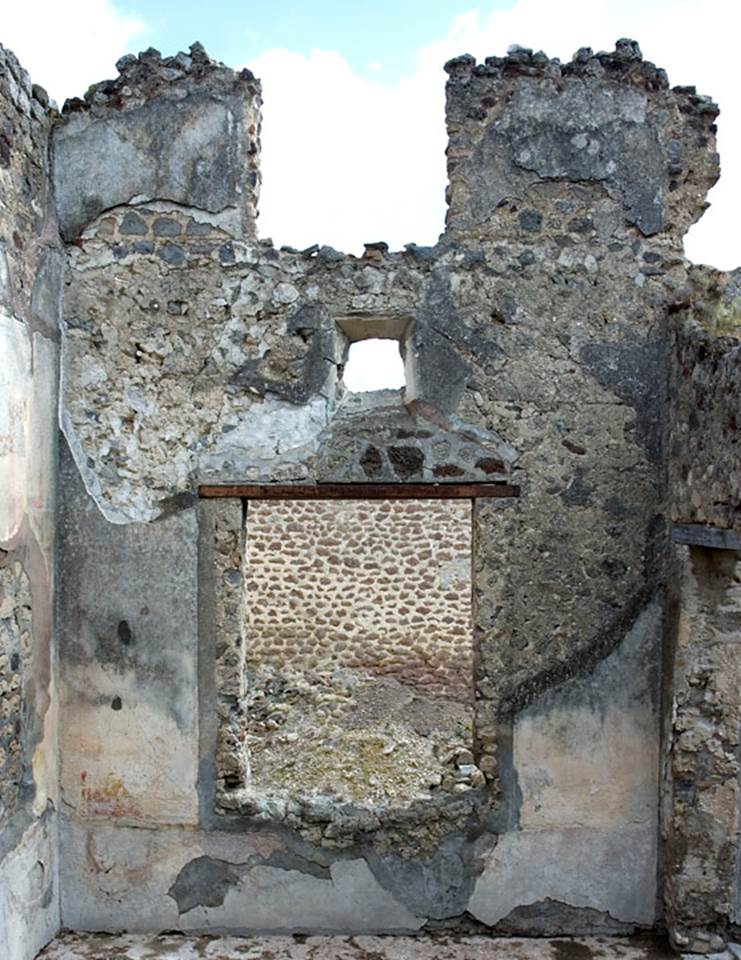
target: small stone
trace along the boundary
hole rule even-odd
[[[119,74],[123,74],[128,69],[137,63],[137,57],[132,54],[127,54],[118,59],[115,65]]]
[[[534,210],[525,210],[520,214],[519,219],[520,227],[524,230],[536,232],[540,230],[542,226],[542,214]]]
[[[198,236],[200,237],[209,235],[212,229],[210,223],[202,223],[191,219],[188,222],[186,228],[186,236]]]
[[[175,219],[160,217],[155,220],[153,226],[153,231],[156,236],[164,236],[171,237],[180,235],[181,231],[181,226]]]
[[[219,260],[224,265],[233,264],[235,261],[235,256],[233,246],[229,243],[222,245],[219,249]]]
[[[157,249],[157,256],[170,265],[179,265],[183,263],[185,258],[181,248],[171,243],[167,243]]]
[[[129,212],[124,216],[119,229],[121,234],[126,235],[145,235],[147,232],[147,224],[139,215],[133,212]]]
[[[637,41],[626,38],[622,38],[616,41],[615,54],[616,59],[627,61],[641,61],[643,57],[640,47]]]
[[[325,262],[335,262],[344,260],[344,255],[330,246],[322,245],[318,252],[318,257]]]
[[[33,83],[32,90],[33,97],[46,109],[49,105],[49,97],[45,89],[41,86]]]

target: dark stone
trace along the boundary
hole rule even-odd
[[[563,439],[561,442],[564,447],[572,453],[579,455],[583,455],[587,452],[586,448],[567,439]]]
[[[506,473],[506,467],[503,461],[492,457],[485,458],[480,458],[474,465],[488,475],[495,473]]]
[[[5,133],[0,133],[0,166],[7,168],[10,166],[11,152],[11,143],[8,137]]]
[[[181,232],[181,225],[175,220],[170,218],[160,217],[155,220],[153,226],[153,231],[156,236],[170,237],[179,236]]]
[[[542,215],[540,212],[533,210],[523,210],[519,216],[519,224],[522,229],[528,231],[536,232],[540,230],[542,226]]]
[[[147,224],[139,215],[133,212],[128,212],[124,217],[119,228],[122,235],[145,235],[147,232]]]
[[[375,446],[368,446],[360,459],[359,463],[368,478],[376,478],[382,475],[383,469],[383,460],[380,452]]]
[[[588,233],[593,227],[593,221],[589,218],[573,218],[568,224],[568,228],[571,232],[578,233]]]
[[[404,480],[420,476],[424,465],[424,453],[416,447],[402,446],[388,447],[388,456],[395,473],[400,479]]]
[[[445,464],[436,466],[433,470],[434,477],[447,477],[460,476],[464,474],[464,470],[459,466],[455,464]]]
[[[45,110],[49,105],[49,98],[48,94],[44,88],[35,83],[32,86],[32,95],[41,105]]]
[[[190,219],[186,227],[186,236],[206,236],[210,234],[212,229],[211,225],[208,223],[203,223]]]
[[[176,245],[171,243],[166,243],[159,247],[156,252],[158,256],[168,264],[177,266],[182,264],[185,259],[182,249]]]
[[[324,245],[319,248],[318,257],[325,262],[337,262],[345,259],[345,255],[330,246]]]
[[[112,699],[111,708],[115,711],[120,711],[122,708],[122,702],[121,697],[117,696]]]
[[[602,568],[611,580],[617,580],[622,578],[628,570],[627,565],[622,561],[615,558],[605,558],[601,564]]]
[[[232,244],[230,243],[225,243],[219,249],[219,259],[222,265],[234,264],[235,260],[235,256]]]
[[[134,637],[128,621],[123,620],[118,623],[117,632],[118,638],[121,643],[128,646],[133,643]]]

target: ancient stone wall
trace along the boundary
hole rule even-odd
[[[57,846],[58,775],[56,723],[58,707],[53,669],[52,630],[54,562],[58,356],[57,345],[63,258],[56,228],[49,181],[48,137],[52,120],[45,91],[32,83],[11,52],[0,47],[0,955],[11,960],[30,960],[60,927]]]
[[[681,601],[673,686],[673,718],[670,748],[671,781],[667,822],[666,890],[667,920],[674,945],[681,950],[706,953],[721,949],[741,920],[738,878],[739,846],[739,735],[741,721],[738,691],[741,680],[739,645],[741,641],[741,552],[733,550],[697,546],[681,548]]]
[[[682,527],[735,527],[734,343],[704,340],[699,314],[726,321],[734,277],[714,285],[683,260],[682,239],[718,174],[713,103],[690,88],[677,88],[627,40],[609,54],[580,50],[569,64],[521,49],[480,64],[465,56],[447,64],[449,209],[445,234],[435,247],[369,245],[361,258],[323,247],[277,249],[256,235],[261,89],[255,77],[214,63],[199,46],[166,60],[154,51],[119,61],[119,78],[98,84],[54,118],[10,54],[0,60],[0,330],[9,360],[0,409],[0,460],[12,493],[0,506],[4,619],[14,721],[1,797],[11,812],[0,830],[0,942],[12,960],[25,960],[59,922],[54,845],[57,728],[62,761],[61,922],[76,929],[413,931],[480,923],[495,931],[541,934],[629,931],[660,925],[662,891],[676,943],[714,949],[735,923],[734,850],[718,837],[735,829],[735,698],[722,679],[735,630],[735,566],[692,550],[676,657],[671,615],[672,537]],[[337,751],[319,791],[305,797],[292,788],[290,744],[261,752],[288,687],[256,684],[245,618],[251,584],[248,509],[238,496],[198,501],[201,486],[247,484],[486,483],[471,510],[472,645],[428,675],[436,696],[473,668],[472,712],[437,784],[408,778],[355,710],[352,751]],[[406,370],[406,389],[353,396],[342,380],[350,342],[379,335],[398,338]],[[60,711],[58,727],[50,651],[54,532],[56,348],[63,277],[58,616]],[[426,723],[409,685],[389,674],[374,717]],[[284,794],[255,797],[248,787],[273,763],[284,779]],[[387,777],[354,790],[371,739]],[[266,563],[284,568],[288,537],[264,537]],[[664,731],[664,848],[659,849],[659,769]],[[306,702],[323,709],[320,690],[310,684]],[[53,118],[52,171],[45,152]],[[665,885],[661,857],[675,874]]]
[[[522,51],[477,65],[468,57],[448,64],[450,207],[447,232],[436,247],[393,252],[372,243],[360,259],[323,247],[297,251],[235,234],[200,183],[187,195],[155,195],[147,171],[141,188],[111,182],[106,210],[85,206],[98,181],[85,179],[89,118],[146,152],[150,114],[114,108],[109,85],[89,91],[90,111],[70,112],[55,136],[59,210],[75,212],[64,308],[63,428],[75,463],[65,462],[63,556],[83,576],[65,577],[62,611],[63,739],[65,923],[84,928],[112,925],[292,929],[413,929],[471,914],[494,929],[543,932],[631,929],[656,922],[660,647],[667,557],[666,416],[670,310],[687,295],[689,280],[680,241],[717,174],[712,103],[688,90],[674,90],[632,43],[621,43],[611,55],[583,51],[568,65]],[[478,781],[399,805],[390,788],[374,796],[245,796],[251,774],[243,718],[260,719],[242,628],[248,565],[240,500],[193,504],[200,484],[371,482],[512,483],[520,497],[477,499],[473,511],[474,721],[468,749]],[[353,396],[341,380],[350,341],[381,335],[399,338],[406,369],[406,390]],[[256,116],[260,91],[253,80],[206,63],[176,80],[188,98],[208,89],[202,132],[246,95],[245,116]],[[153,90],[149,113],[162,112],[162,62],[151,54],[122,62],[120,85]],[[633,746],[622,789],[610,791],[609,782],[625,741]],[[157,148],[142,169],[171,170],[174,160]],[[207,134],[192,139],[193,157],[209,155]],[[134,725],[137,742],[116,735]],[[85,859],[92,844],[101,872]]]
[[[248,667],[268,663],[323,669],[348,667],[377,676],[391,676],[421,692],[466,702],[471,699],[473,685],[471,619],[471,506],[469,501],[441,501],[251,502],[246,516],[246,655]]]
[[[18,562],[0,570],[0,705],[0,813],[0,823],[4,823],[17,809],[24,771],[23,729],[24,721],[24,693],[30,677],[32,640],[31,635],[31,616],[32,604],[27,576]]]
[[[473,652],[471,597],[471,502],[467,500],[377,501],[253,501],[248,504],[244,540],[244,660],[246,668],[244,718],[252,789],[292,796],[319,794],[366,803],[411,802],[439,789],[453,792],[483,781],[472,754]]]
[[[674,522],[681,525],[692,524],[710,525],[720,530],[741,532],[741,270],[726,274],[706,268],[695,268],[692,299],[677,316],[675,339],[675,363],[672,381],[672,427],[670,464]]]
[[[671,441],[669,465],[674,540],[683,545],[676,548],[678,624],[672,667],[672,710],[666,745],[667,782],[665,787],[666,885],[667,918],[673,942],[679,948],[703,953],[718,949],[739,925],[739,770],[738,766],[739,708],[738,644],[741,640],[738,561],[741,548],[741,456],[739,434],[741,407],[741,326],[739,322],[739,271],[725,274],[707,267],[694,267],[692,293],[673,318],[674,359],[670,388]]]

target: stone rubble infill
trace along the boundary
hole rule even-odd
[[[662,941],[646,938],[578,938],[525,939],[439,936],[435,937],[313,936],[284,936],[239,938],[229,937],[134,936],[114,936],[90,934],[64,934],[39,954],[38,960],[609,960],[666,960],[676,957]]]

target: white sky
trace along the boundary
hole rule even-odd
[[[485,14],[473,9],[451,20],[446,35],[418,50],[407,77],[393,87],[357,74],[338,51],[316,49],[308,56],[286,50],[266,50],[248,64],[263,81],[264,109],[260,234],[299,248],[318,242],[359,254],[364,241],[386,240],[394,250],[406,243],[434,244],[443,228],[445,180],[444,61],[465,51],[481,59],[518,43],[567,60],[580,45],[611,50],[618,36],[637,38],[646,57],[667,69],[671,84],[693,84],[721,104],[718,143],[722,166],[722,179],[710,194],[711,208],[687,236],[686,253],[691,259],[729,270],[741,264],[736,220],[741,212],[741,98],[738,94],[738,48],[741,31],[741,2],[730,0],[516,0],[509,9]],[[0,42],[14,50],[35,81],[42,83],[57,100],[83,93],[89,84],[113,75],[112,65],[123,52],[136,51],[143,23],[109,0],[37,0],[33,5],[1,0]]]

